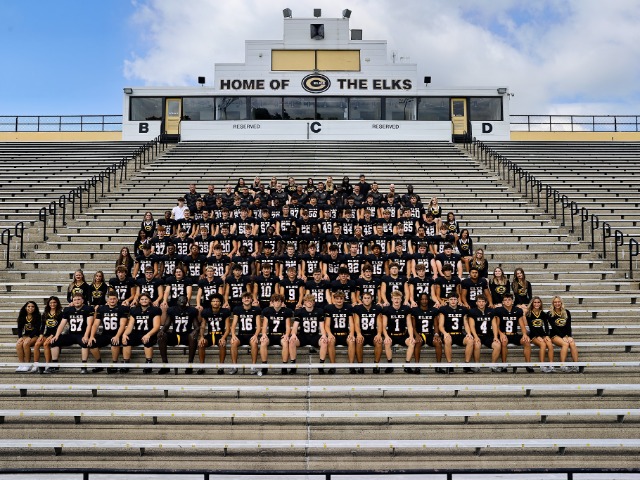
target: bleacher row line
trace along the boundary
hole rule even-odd
[[[299,394],[307,397],[313,394],[377,394],[381,397],[412,394],[420,395],[448,393],[457,398],[460,394],[491,393],[518,393],[530,398],[533,392],[545,395],[551,392],[593,393],[597,397],[603,397],[606,392],[624,392],[634,394],[640,393],[640,383],[577,383],[551,383],[463,384],[409,384],[387,385],[376,384],[352,385],[255,385],[244,385],[160,384],[144,384],[140,383],[124,384],[96,383],[91,384],[69,383],[18,383],[0,384],[0,392],[9,393],[16,393],[25,398],[29,392],[52,392],[65,393],[90,392],[92,397],[97,397],[99,393],[115,393],[128,394],[134,392],[158,392],[168,399],[169,393],[182,394],[191,394],[210,393],[218,394],[231,393],[236,399],[244,395],[267,394]]]
[[[0,439],[0,449],[53,449],[56,456],[61,456],[63,449],[98,450],[107,450],[138,449],[141,456],[145,454],[147,449],[157,449],[162,451],[163,455],[168,455],[170,450],[175,450],[182,454],[187,450],[198,451],[220,451],[225,457],[229,450],[303,450],[307,457],[312,450],[332,452],[336,450],[348,451],[352,454],[366,450],[387,451],[392,454],[397,450],[419,450],[423,456],[436,450],[473,450],[477,456],[485,449],[530,451],[532,453],[539,453],[541,449],[553,449],[564,455],[568,448],[583,449],[637,449],[640,445],[640,439],[632,438],[589,438],[583,439],[561,438],[549,439],[510,439],[476,440],[465,439],[449,440],[399,440],[395,439],[381,440],[248,440],[142,440],[132,439],[110,440],[38,439]]]

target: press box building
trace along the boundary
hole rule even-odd
[[[430,78],[419,72],[416,64],[393,62],[384,40],[362,40],[362,30],[350,30],[350,11],[345,9],[341,18],[322,18],[318,8],[312,18],[292,18],[290,9],[284,9],[284,39],[276,41],[245,41],[245,63],[216,63],[213,86],[167,87],[128,87],[124,89],[123,120],[123,141],[146,141],[164,133],[175,140],[393,140],[435,140],[460,141],[466,133],[481,140],[509,140],[509,94],[505,87],[474,87],[435,89],[430,85]]]

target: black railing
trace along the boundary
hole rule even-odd
[[[122,115],[59,115],[55,116],[0,116],[0,132],[115,132],[122,131]]]
[[[121,159],[108,166],[104,170],[89,178],[84,180],[82,184],[72,189],[67,193],[41,207],[38,213],[38,221],[42,223],[42,240],[46,242],[49,238],[49,227],[54,234],[58,232],[58,225],[67,226],[68,205],[71,204],[70,216],[73,220],[86,209],[90,208],[92,204],[97,202],[119,184],[127,179],[129,162],[133,161],[134,171],[143,167],[156,155],[165,149],[167,144],[164,138],[161,134],[153,140],[148,142],[136,149],[132,155]],[[20,258],[25,258],[23,241],[24,223],[20,222],[16,225],[14,234],[9,227],[1,232],[0,245],[6,246],[6,268],[13,268],[14,263],[10,259],[11,241],[13,237],[20,239]]]
[[[4,228],[0,234],[0,245],[6,247],[6,260],[5,269],[14,268],[14,262],[11,262],[11,242],[13,238],[19,239],[19,258],[22,259],[26,257],[24,250],[24,222],[19,222],[13,227]]]
[[[465,148],[487,166],[502,176],[508,184],[516,188],[528,198],[530,192],[532,203],[536,201],[534,197],[534,187],[538,192],[537,204],[542,207],[539,197],[541,191],[545,190],[544,212],[552,215],[553,219],[560,220],[560,225],[569,227],[569,233],[576,234],[576,222],[580,222],[578,235],[579,241],[588,241],[588,248],[596,251],[596,241],[600,226],[600,221],[596,214],[591,214],[587,208],[583,207],[550,185],[542,182],[484,142],[468,136],[464,142]],[[620,268],[620,254],[627,244],[629,257],[629,269],[626,275],[632,279],[634,275],[634,261],[640,254],[640,246],[638,240],[624,235],[621,230],[614,230],[613,235],[611,225],[607,222],[602,222],[602,241],[601,258],[607,258],[607,240],[613,237],[614,243],[614,262],[611,267]]]
[[[538,132],[640,132],[640,116],[636,115],[510,115],[510,130],[515,131]]]

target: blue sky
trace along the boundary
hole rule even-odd
[[[325,16],[339,16],[343,7],[352,9],[351,28],[363,28],[365,39],[387,39],[391,50],[417,64],[419,73],[432,76],[434,86],[465,85],[507,85],[513,93],[511,113],[530,114],[639,114],[640,93],[640,1],[562,0],[402,0],[195,0],[0,0],[0,41],[3,46],[3,67],[0,79],[0,115],[111,114],[120,113],[123,86],[194,84],[198,74],[212,79],[214,62],[243,62],[245,39],[274,39],[282,36],[282,8],[291,7],[295,16],[310,16],[313,7],[322,7]]]

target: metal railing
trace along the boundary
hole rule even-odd
[[[68,215],[73,219],[98,201],[118,185],[127,179],[131,161],[135,172],[150,162],[152,158],[164,150],[167,145],[163,134],[137,148],[132,155],[121,159],[108,166],[102,171],[86,179],[79,185],[73,188],[67,193],[41,207],[38,213],[38,222],[42,222],[42,240],[46,242],[49,238],[49,228],[54,233],[58,232],[58,225],[66,226]],[[23,242],[24,222],[16,224],[13,234],[10,228],[5,228],[0,235],[0,246],[6,246],[6,269],[13,268],[14,264],[10,259],[11,241],[14,237],[20,239],[20,258],[25,258]]]
[[[122,131],[123,115],[59,115],[55,116],[0,116],[0,132],[115,132]]]
[[[640,245],[637,239],[627,236],[621,231],[617,229],[612,231],[612,226],[607,222],[601,222],[598,216],[590,213],[588,209],[571,200],[567,196],[551,186],[539,180],[533,175],[482,141],[466,136],[464,142],[465,148],[482,162],[498,174],[533,203],[544,209],[545,213],[552,213],[552,219],[560,219],[560,225],[569,228],[569,232],[573,234],[579,228],[578,237],[580,241],[588,241],[589,250],[596,250],[598,233],[602,227],[600,257],[606,259],[608,254],[607,241],[613,237],[614,255],[615,261],[611,267],[620,268],[620,254],[625,248],[628,252],[629,258],[629,267],[625,274],[630,279],[634,279],[634,261],[640,254]]]
[[[543,132],[640,132],[640,116],[636,115],[510,115],[510,131]]]

